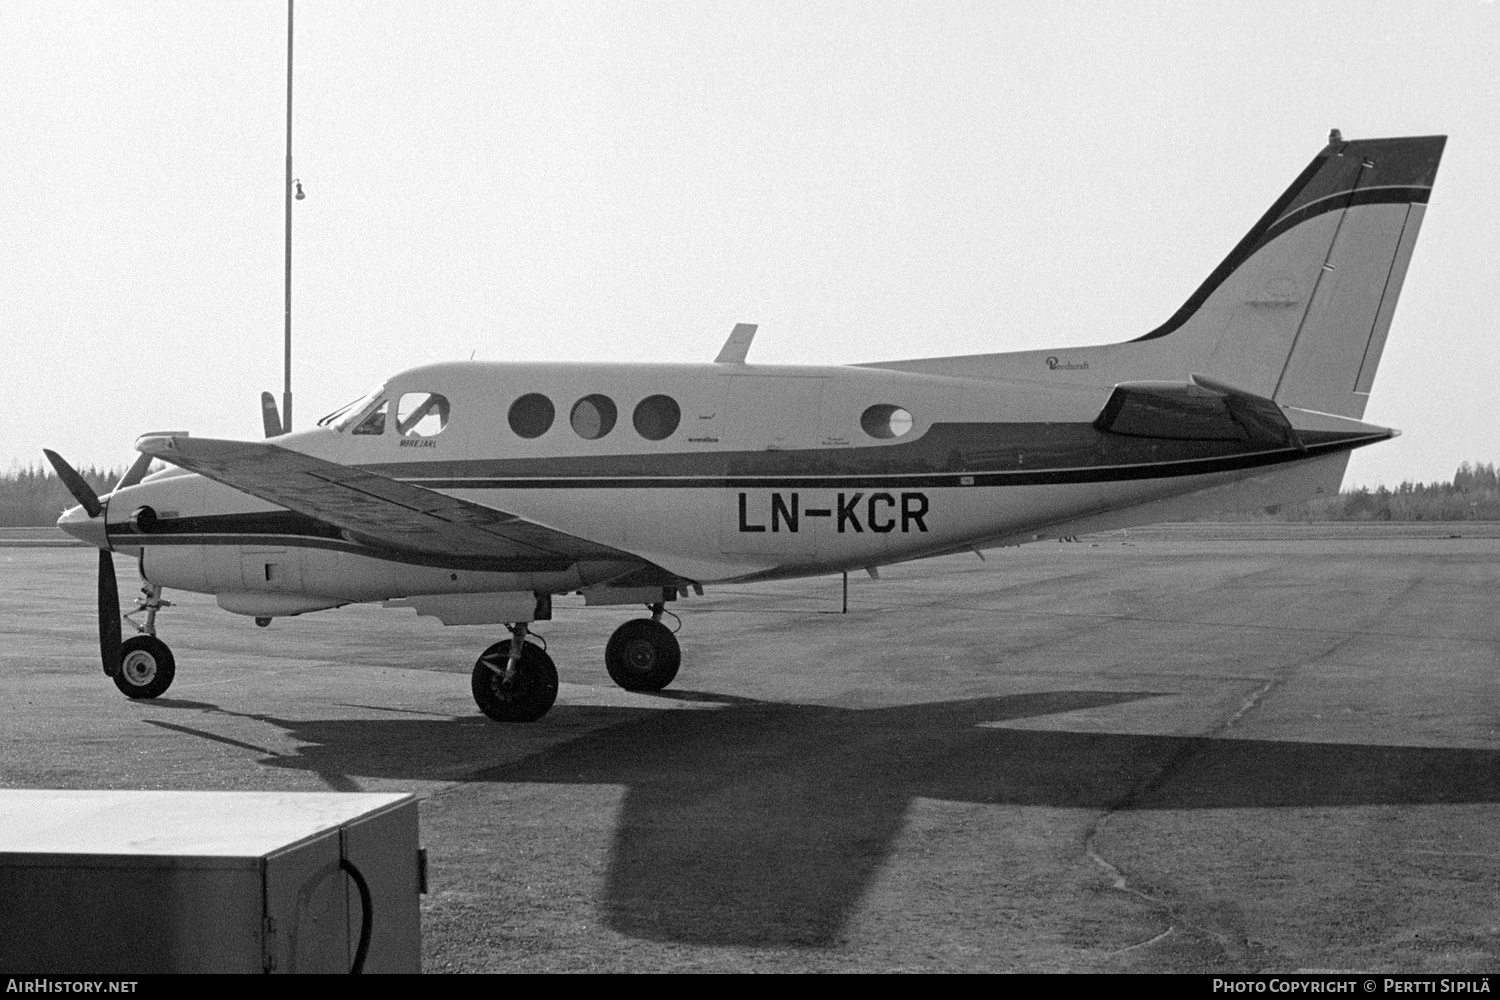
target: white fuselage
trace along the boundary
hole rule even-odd
[[[1125,440],[1118,456],[1091,443],[1089,426],[1114,387],[1105,347],[1048,355],[1016,355],[1011,373],[991,364],[974,378],[867,367],[451,363],[425,366],[397,375],[383,389],[391,415],[379,432],[356,433],[358,420],[274,438],[277,446],[437,490],[628,554],[694,583],[809,575],[888,564],[935,554],[1184,516],[1203,510],[1255,507],[1338,489],[1347,449],[1266,460],[1211,461],[1206,452],[1178,455]],[[313,533],[266,517],[283,508],[196,475],[170,469],[111,497],[107,516],[116,549],[141,553],[145,579],[170,588],[220,594],[226,608],[252,614],[290,614],[351,602],[431,594],[489,592],[563,593],[603,584],[633,568],[629,562],[581,561],[564,570],[513,571],[372,553],[338,532]],[[445,425],[431,434],[400,433],[395,401],[438,393],[448,404]],[[518,435],[510,415],[518,399],[533,393],[546,398],[554,416],[539,434],[535,420]],[[675,428],[638,427],[634,412],[643,400],[666,396],[680,413]],[[174,535],[115,536],[143,506],[184,529]],[[604,396],[616,409],[613,428],[598,437],[599,422],[572,419],[577,401]],[[880,406],[910,414],[905,422],[871,433],[861,419]]]

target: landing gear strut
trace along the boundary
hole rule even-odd
[[[161,586],[149,584],[142,587],[142,596],[136,599],[137,608],[123,617],[137,628],[138,634],[121,643],[121,662],[112,677],[118,689],[131,699],[148,699],[158,697],[168,689],[175,676],[175,660],[168,646],[155,636],[155,620],[159,609],[172,606],[172,602],[161,599]],[[143,625],[133,622],[133,616],[144,611],[147,617]]]
[[[606,667],[612,679],[624,689],[634,691],[655,691],[663,689],[675,678],[681,663],[680,647],[674,635],[660,620],[665,610],[663,603],[647,605],[652,614],[651,619],[637,619],[626,622],[615,631],[608,642],[605,655]]]
[[[471,678],[472,693],[479,708],[490,718],[500,721],[527,722],[541,718],[554,703],[558,690],[558,676],[552,660],[542,647],[526,640],[528,629],[525,622],[509,626],[512,636],[488,647],[476,661]]]

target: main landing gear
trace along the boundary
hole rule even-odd
[[[542,647],[527,640],[528,630],[526,622],[509,626],[512,638],[495,643],[487,648],[476,661],[471,678],[472,693],[481,711],[491,718],[500,721],[525,722],[534,721],[544,715],[554,703],[558,690],[558,676],[552,660]]]
[[[539,720],[552,707],[558,693],[558,677],[553,661],[523,622],[508,626],[512,637],[489,646],[478,658],[471,674],[472,692],[477,705],[486,716],[499,721],[522,722]],[[606,646],[605,665],[612,679],[625,690],[646,692],[662,690],[676,677],[681,661],[680,647],[672,631],[660,622],[666,610],[662,603],[647,605],[652,617],[627,621],[614,632]]]
[[[157,613],[161,608],[173,606],[171,602],[161,599],[161,586],[149,584],[142,587],[142,597],[136,598],[137,608],[123,617],[137,628],[138,634],[121,643],[121,660],[112,677],[118,689],[128,697],[134,699],[156,698],[166,691],[175,677],[175,660],[168,646],[155,636],[155,621]],[[144,611],[146,615],[145,623],[139,624],[133,621],[133,616]]]
[[[680,647],[672,631],[661,623],[665,605],[658,603],[647,606],[652,613],[652,618],[627,621],[614,632],[606,647],[605,660],[608,673],[619,686],[629,691],[657,691],[666,687],[676,677],[681,661]]]

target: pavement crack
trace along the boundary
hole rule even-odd
[[[1085,851],[1087,858],[1109,876],[1113,890],[1134,896],[1154,909],[1168,925],[1166,930],[1150,938],[1107,953],[1114,956],[1145,948],[1164,940],[1179,929],[1214,940],[1226,959],[1231,958],[1232,944],[1224,935],[1201,923],[1193,923],[1182,919],[1182,906],[1133,886],[1120,869],[1103,856],[1099,846],[1100,840],[1111,819],[1120,812],[1133,809],[1135,805],[1170,782],[1202,750],[1189,744],[1164,762],[1155,773],[1143,778],[1132,788],[1100,813],[1085,839]],[[1351,640],[1346,636],[1331,647],[1312,656],[1284,666],[1245,695],[1237,709],[1224,721],[1202,734],[1205,739],[1221,738],[1262,704],[1270,693],[1284,685],[1288,677],[1312,663],[1332,655]]]
[[[1149,947],[1171,936],[1177,929],[1174,923],[1165,931],[1146,940],[1106,953],[1107,957],[1116,957],[1140,949]]]
[[[1244,698],[1240,706],[1211,736],[1217,736],[1222,734],[1237,725],[1242,718],[1261,704],[1266,695],[1281,684],[1281,679],[1273,676]]]
[[[1154,944],[1166,938],[1176,929],[1173,904],[1131,885],[1121,870],[1102,855],[1098,846],[1099,839],[1112,817],[1137,797],[1133,792],[1102,812],[1091,826],[1085,841],[1085,852],[1087,857],[1108,876],[1115,891],[1134,896],[1158,912],[1168,925],[1166,929],[1150,938],[1107,953],[1111,957]]]

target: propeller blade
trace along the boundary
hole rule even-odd
[[[284,432],[281,420],[278,414],[277,406],[274,395],[268,391],[261,394],[261,405],[264,429],[266,438],[279,437]]]
[[[122,633],[117,582],[112,557],[106,547],[101,547],[99,553],[98,592],[98,613],[101,656],[104,672],[112,677],[118,673],[122,657]],[[92,519],[98,517],[104,512],[104,507],[92,487],[59,454],[44,448],[44,453],[65,486]],[[151,457],[143,454],[126,473],[117,489],[139,482]]]
[[[143,453],[138,456],[114,488],[117,491],[136,485],[143,479],[149,467],[153,460],[152,456]]]
[[[99,554],[98,603],[100,646],[104,672],[112,677],[118,673],[122,658],[122,632],[117,583],[111,554],[102,548]]]
[[[103,507],[95,491],[60,455],[49,449],[43,449],[45,455],[56,472],[59,478],[70,493],[91,517],[98,517],[103,511]]]

